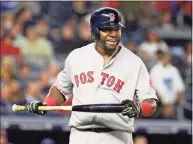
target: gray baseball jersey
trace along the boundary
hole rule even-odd
[[[142,101],[143,99],[153,98],[157,99],[155,92],[150,85],[150,80],[149,75],[145,66],[141,59],[127,49],[120,45],[117,49],[115,54],[111,58],[109,62],[105,66],[103,57],[96,51],[95,46],[95,42],[81,48],[76,49],[70,53],[66,59],[64,68],[58,75],[55,85],[64,95],[66,99],[70,96],[73,95],[72,105],[92,104],[119,103],[126,99],[135,100],[134,94],[137,88],[138,92],[138,100]],[[120,130],[132,132],[134,131],[133,125],[134,119],[124,116],[120,113],[97,113],[75,112],[73,111],[70,118],[69,127],[75,127],[81,129],[87,128],[102,127],[108,127],[116,130]]]

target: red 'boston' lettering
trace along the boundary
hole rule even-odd
[[[103,73],[101,73],[102,77],[101,85],[103,85],[106,79],[107,77],[108,79],[109,74],[105,73],[101,72]]]
[[[124,84],[124,82],[119,79],[118,79],[117,83],[116,83],[114,88],[112,89],[114,90],[118,93],[120,93],[120,91],[122,87]]]
[[[94,80],[93,75],[94,71],[91,71],[87,72],[87,75],[89,79],[87,81],[88,83],[92,83]]]
[[[115,77],[114,76],[110,76],[107,81],[107,84],[105,84],[109,87],[110,87],[114,84],[115,80]]]
[[[114,88],[112,89],[118,93],[120,93],[120,91],[122,88],[124,84],[124,82],[119,79],[116,79],[116,77],[112,75],[110,77],[109,74],[102,72],[101,73],[101,77],[102,77],[101,81],[101,85],[105,85],[104,84],[108,87],[111,88],[109,87]],[[79,74],[81,75],[75,75],[74,78],[76,87],[79,87],[81,82],[82,85],[83,84],[89,83],[93,83],[95,79],[93,75],[94,75],[94,71],[89,71],[87,72],[83,72]]]
[[[80,75],[80,80],[82,84],[85,84],[86,82],[86,75],[83,71]]]
[[[78,75],[75,75],[74,78],[75,79],[76,87],[79,87],[79,84]]]

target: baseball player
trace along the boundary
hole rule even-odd
[[[92,15],[90,21],[92,34],[95,42],[74,50],[67,56],[65,63],[64,68],[58,75],[56,82],[51,88],[47,96],[43,102],[31,102],[26,104],[27,110],[32,113],[43,115],[47,112],[43,111],[37,110],[38,106],[46,105],[51,106],[60,105],[64,103],[69,97],[73,95],[72,105],[95,104],[122,103],[124,106],[122,113],[94,113],[78,112],[72,111],[69,125],[71,129],[70,140],[70,144],[118,144],[133,144],[132,133],[134,130],[134,118],[139,116],[148,117],[152,115],[156,111],[157,101],[157,97],[154,90],[151,88],[149,75],[145,66],[141,59],[120,44],[121,30],[123,26],[121,23],[121,17],[118,11],[112,8],[106,7],[95,11]]]

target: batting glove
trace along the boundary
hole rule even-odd
[[[122,105],[123,103],[124,107],[122,111],[122,115],[124,116],[128,116],[130,118],[138,117],[141,111],[141,106],[139,102],[137,102],[129,100],[124,100],[123,102],[122,100]]]
[[[40,115],[45,115],[46,113],[46,111],[38,110],[39,105],[40,106],[44,106],[42,102],[40,101],[36,101],[34,102],[30,102],[26,103],[25,107],[27,111],[30,111],[28,112]]]

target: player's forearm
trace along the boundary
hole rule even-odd
[[[149,117],[153,115],[156,111],[157,107],[157,103],[155,99],[151,98],[152,99],[147,99],[142,102],[141,103],[141,111],[140,115],[144,117]]]
[[[184,93],[181,91],[180,90],[177,94],[178,96],[179,104],[183,105],[184,103],[185,105],[185,100]]]
[[[45,98],[43,103],[46,105],[51,106],[58,106],[64,103],[66,100],[64,96],[56,87],[52,86],[50,89],[48,94],[46,98]]]

